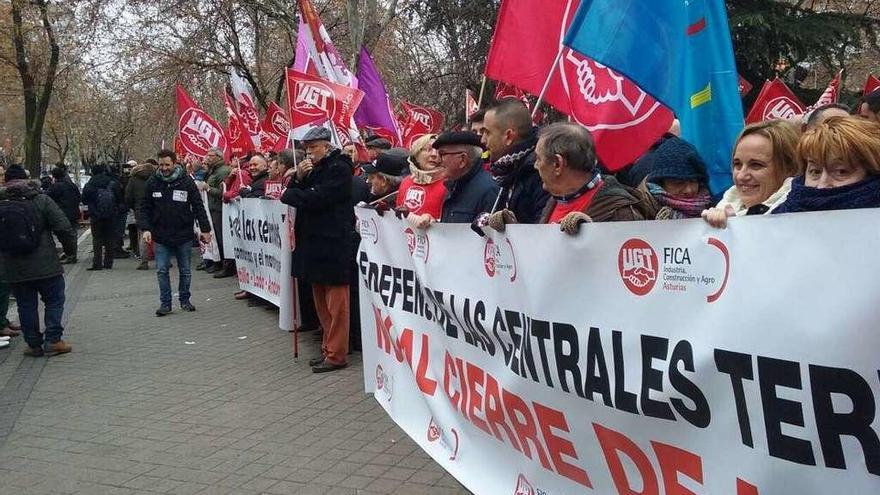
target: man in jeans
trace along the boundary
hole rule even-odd
[[[19,166],[13,165],[7,170],[5,176],[5,186],[0,191],[0,199],[30,202],[40,236],[39,244],[34,251],[23,254],[11,254],[0,251],[0,277],[9,284],[16,300],[23,337],[28,346],[24,353],[29,356],[40,357],[48,353],[53,355],[71,352],[72,346],[62,340],[63,330],[62,321],[65,299],[65,282],[63,276],[63,269],[56,251],[53,232],[61,243],[67,257],[76,257],[76,236],[67,218],[53,200],[40,192],[39,185],[28,181],[25,171]],[[38,308],[38,298],[43,298],[45,331],[41,334]]]
[[[210,242],[211,232],[209,221],[196,184],[187,174],[182,166],[177,163],[176,154],[169,150],[161,150],[157,156],[159,161],[158,170],[147,182],[138,220],[146,244],[153,241],[157,266],[157,275],[160,292],[160,307],[156,311],[157,316],[164,316],[172,312],[172,296],[169,273],[172,256],[176,257],[179,270],[179,298],[181,309],[190,312],[196,309],[190,302],[191,259],[194,223],[197,219],[201,232],[200,237],[204,243]]]

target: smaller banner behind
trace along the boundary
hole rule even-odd
[[[295,210],[278,201],[251,198],[239,199],[223,205],[223,235],[226,259],[235,259],[240,288],[280,307],[279,327],[284,330],[293,330],[299,323],[299,314],[294,280],[291,274],[291,258]]]
[[[202,201],[211,229],[212,236],[210,242],[205,243],[199,239],[199,249],[203,259],[215,262],[222,262],[222,258],[217,241],[219,236],[224,234],[218,230],[213,223],[212,217],[208,208],[208,199],[206,191],[200,191]],[[197,223],[194,227],[196,233],[200,232]]]

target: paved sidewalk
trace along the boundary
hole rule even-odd
[[[322,375],[312,375],[306,361],[318,351],[312,334],[302,334],[300,362],[293,361],[290,335],[277,329],[277,313],[233,300],[234,279],[216,280],[201,272],[193,273],[193,302],[199,311],[156,318],[157,294],[155,272],[135,271],[135,260],[118,260],[112,271],[86,272],[88,253],[67,273],[67,339],[75,348],[72,354],[44,359],[23,358],[20,337],[10,349],[0,351],[0,494],[42,494],[444,494],[468,493],[389,420],[373,398],[364,394],[359,354],[353,355],[349,369]]]

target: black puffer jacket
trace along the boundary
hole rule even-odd
[[[146,182],[145,194],[138,217],[138,227],[144,231],[150,231],[154,242],[167,246],[178,246],[193,239],[193,228],[196,220],[202,233],[207,233],[211,231],[206,211],[195,182],[178,166],[169,178],[163,177],[159,171]]]
[[[310,174],[301,181],[292,180],[281,198],[282,202],[296,208],[295,230],[296,244],[292,257],[292,274],[296,277],[303,277],[307,282],[333,286],[349,284],[352,231],[354,215],[351,203],[352,187],[352,166],[350,158],[338,150],[334,150],[316,164]]]
[[[265,194],[265,183],[269,176],[268,171],[263,171],[252,177],[252,182],[248,185],[241,188],[239,195],[243,198],[262,198]]]
[[[120,184],[116,179],[107,173],[99,173],[96,175],[92,176],[83,189],[81,197],[81,201],[88,206],[90,211],[95,211],[98,189],[109,188],[114,196],[114,203],[117,205],[118,211],[124,209],[123,194]],[[111,219],[103,219],[106,221],[111,221]]]
[[[549,194],[544,190],[542,181],[535,167],[536,155],[533,151],[522,159],[514,172],[514,180],[510,186],[502,188],[501,199],[496,211],[507,208],[514,213],[519,223],[528,224],[540,224],[541,214],[549,198]]]

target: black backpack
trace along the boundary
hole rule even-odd
[[[98,219],[107,219],[114,218],[116,211],[116,203],[114,194],[109,185],[101,188],[97,188],[95,198],[94,211],[89,211],[90,217]]]
[[[32,253],[39,247],[42,235],[42,229],[38,217],[38,212],[32,200],[22,197],[0,200],[0,232],[4,232],[0,237],[0,252],[13,255],[24,255]]]

